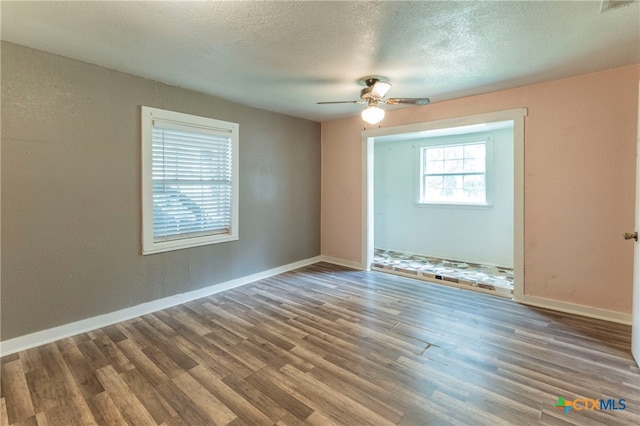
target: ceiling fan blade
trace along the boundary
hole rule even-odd
[[[363,104],[366,102],[362,101],[357,101],[353,100],[355,101],[333,101],[317,102],[317,104],[341,104],[350,103],[359,104]]]
[[[426,105],[430,103],[430,99],[428,98],[391,98],[386,100],[380,101],[390,105],[403,104]]]

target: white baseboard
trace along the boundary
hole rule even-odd
[[[548,309],[561,312],[614,322],[627,325],[631,325],[632,321],[632,315],[615,311],[606,310],[588,306],[575,304],[561,301],[533,296],[524,295],[522,298],[513,298],[516,302],[524,304]]]
[[[0,356],[8,355],[45,344],[68,337],[100,328],[144,315],[234,288],[289,271],[316,263],[322,260],[322,256],[317,256],[312,258],[306,259],[257,273],[196,290],[167,297],[109,313],[89,318],[0,342]]]
[[[322,255],[320,257],[323,262],[331,263],[337,265],[351,268],[359,270],[365,270],[359,262],[350,261],[342,259],[329,256]]]

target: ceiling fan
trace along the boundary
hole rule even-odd
[[[383,78],[378,76],[364,77],[358,81],[367,86],[361,90],[360,96],[361,100],[345,101],[333,101],[317,102],[317,104],[341,104],[345,103],[366,104],[367,106],[362,112],[362,119],[369,124],[378,124],[384,117],[385,111],[377,106],[380,103],[391,105],[402,104],[425,105],[431,101],[427,98],[395,98],[383,99],[392,85]]]

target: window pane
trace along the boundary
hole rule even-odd
[[[428,161],[426,164],[426,173],[432,174],[437,173],[443,173],[444,171],[444,162],[442,161]]]
[[[426,160],[428,161],[441,160],[444,158],[444,147],[439,147],[437,148],[426,148]]]
[[[466,172],[478,172],[483,173],[485,170],[485,160],[483,159],[465,159],[464,162],[463,171]]]
[[[448,146],[444,148],[445,150],[445,159],[463,159],[464,147],[459,145],[460,146]]]
[[[469,158],[484,159],[486,155],[485,144],[484,143],[480,144],[464,145],[464,157]]]
[[[430,188],[426,188],[423,195],[423,200],[426,201],[444,201],[444,199],[441,193],[441,190],[439,189]]]
[[[439,189],[443,187],[443,176],[428,176],[426,177],[425,178],[425,186],[426,188]]]
[[[444,176],[444,180],[443,187],[453,189],[457,188],[461,188],[463,184],[463,177],[459,175],[451,175],[447,176]]]
[[[478,202],[485,202],[486,198],[486,194],[485,175],[473,175],[471,176],[464,176],[464,190],[467,197],[469,201]]]
[[[444,172],[449,173],[459,173],[464,171],[463,166],[464,165],[464,161],[460,159],[461,160],[445,160],[444,165]]]
[[[453,190],[450,199],[447,201],[454,202],[468,202],[467,195],[464,190],[464,189],[460,188],[456,188],[458,189]]]

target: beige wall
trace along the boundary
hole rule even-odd
[[[389,127],[523,107],[528,109],[525,125],[525,185],[524,292],[528,295],[625,313],[631,313],[633,244],[622,239],[622,232],[634,229],[636,130],[640,65],[626,67],[508,90],[389,112],[382,125]],[[361,262],[362,143],[361,139],[362,123],[358,117],[322,123],[322,254],[352,262]]]
[[[2,195],[1,338],[5,340],[234,279],[320,255],[320,124],[229,102],[224,100],[4,42],[1,55],[2,101]],[[145,256],[141,256],[140,106],[145,105],[240,123],[240,208],[239,241]]]

